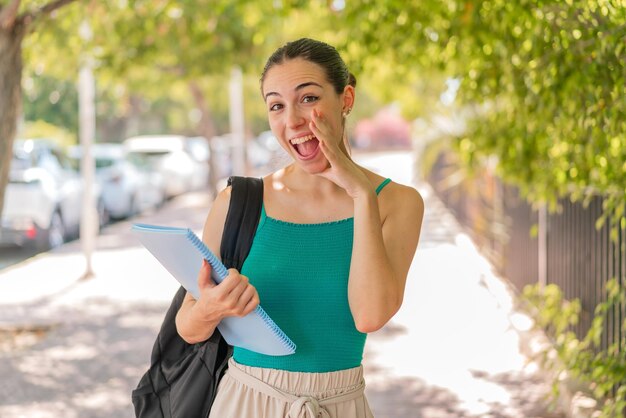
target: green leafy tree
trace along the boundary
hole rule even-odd
[[[128,89],[154,99],[165,91],[187,91],[187,102],[198,111],[197,132],[210,140],[217,132],[213,114],[208,96],[215,95],[213,79],[223,80],[234,66],[244,67],[254,64],[255,50],[261,49],[265,41],[264,29],[269,29],[272,15],[277,16],[272,5],[266,6],[248,1],[216,1],[200,0],[192,2],[132,0],[126,4],[114,3],[100,4],[103,13],[114,15],[116,19],[94,22],[94,45],[104,45],[97,55],[100,68],[115,75],[112,81],[118,83],[120,78],[124,78]],[[212,189],[215,190],[215,173],[216,161],[212,161],[211,166]]]
[[[519,186],[531,200],[555,205],[558,197],[569,196],[575,200],[587,199],[597,194],[605,196],[605,216],[623,220],[626,198],[626,58],[626,3],[622,0],[508,1],[500,0],[436,0],[410,3],[391,1],[346,2],[346,8],[336,15],[347,22],[351,37],[346,38],[346,48],[367,67],[372,56],[384,54],[397,66],[399,75],[404,71],[441,70],[444,75],[461,79],[458,100],[462,105],[477,106],[477,115],[460,148],[468,165],[482,162],[488,155],[498,156],[500,174],[506,180]]]
[[[626,321],[614,313],[620,312],[626,301],[626,292],[617,279],[613,278],[605,283],[605,301],[596,306],[591,326],[582,339],[571,328],[578,324],[581,316],[581,303],[579,299],[565,300],[563,293],[556,285],[550,284],[544,287],[537,285],[526,286],[523,290],[521,301],[535,320],[535,327],[545,332],[552,344],[552,349],[539,352],[535,356],[545,369],[553,373],[553,395],[556,402],[563,384],[562,373],[567,373],[569,378],[583,384],[587,392],[600,402],[598,418],[623,418],[626,411],[626,356],[624,352],[626,345],[626,336],[614,340],[606,347],[602,346],[603,334],[609,329],[607,325],[620,329],[622,333],[626,331]]]
[[[273,3],[223,0],[219,1],[200,0],[192,2],[181,2],[170,0],[130,0],[126,2],[112,2],[93,4],[89,15],[115,16],[111,19],[93,20],[92,25],[94,34],[92,51],[97,61],[96,71],[102,88],[123,83],[125,90],[154,101],[171,91],[199,116],[196,120],[196,132],[210,140],[217,132],[211,99],[225,96],[228,84],[224,83],[234,66],[238,66],[245,70],[259,67],[267,44],[272,42],[275,23],[285,14],[284,10],[275,8]],[[215,176],[216,161],[211,161],[211,188],[215,191]],[[186,97],[181,97],[181,92],[186,91]],[[221,102],[227,107],[228,99]],[[216,86],[216,80],[221,81],[220,85]]]
[[[74,83],[81,62],[85,59],[92,60],[101,98],[107,98],[98,104],[101,111],[111,111],[114,116],[127,111],[132,116],[138,116],[136,105],[141,105],[140,97],[160,107],[168,95],[176,96],[183,106],[165,117],[175,119],[174,123],[184,133],[190,133],[190,129],[183,126],[183,114],[195,108],[196,132],[210,138],[217,132],[211,106],[217,97],[223,98],[227,85],[224,81],[234,66],[258,71],[267,48],[272,47],[278,21],[289,12],[290,8],[275,2],[231,1],[209,1],[179,2],[171,0],[131,0],[124,2],[108,2],[84,1],[62,14],[54,15],[28,36],[20,38],[24,45],[24,58],[29,76],[40,78],[43,74],[56,79],[58,83]],[[81,36],[81,24],[87,22],[93,35],[89,37]],[[15,79],[13,96],[19,97],[20,80]],[[11,106],[15,113],[10,119],[17,119],[20,106]],[[228,100],[219,103],[220,109],[228,109]],[[57,8],[69,1],[58,1],[53,3]],[[2,135],[12,140],[15,130],[14,124],[10,135]],[[57,105],[54,110],[59,114],[66,112]],[[21,66],[19,71],[12,70],[11,74],[21,74]],[[184,89],[188,93],[184,99],[181,94]],[[216,92],[216,79],[221,83]],[[0,189],[4,191],[4,183],[0,181]],[[19,6],[20,1],[10,3]],[[3,168],[8,172],[8,163]]]
[[[76,134],[78,133],[78,98],[75,83],[46,76],[29,76],[25,70],[25,76],[23,79],[23,117],[25,121],[32,121],[41,120],[53,125],[56,125]]]

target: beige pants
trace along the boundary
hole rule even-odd
[[[219,385],[218,392],[210,414],[208,418],[374,418],[363,392],[364,386],[362,367],[327,373],[307,373],[246,366],[237,363],[231,358],[229,362],[229,368]]]

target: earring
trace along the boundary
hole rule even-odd
[[[349,108],[345,110],[342,114],[343,118],[345,118],[350,114],[351,110],[351,108]]]

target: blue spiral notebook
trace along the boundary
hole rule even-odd
[[[218,284],[228,276],[228,270],[201,240],[190,229],[143,224],[133,224],[132,229],[136,234],[141,242],[164,267],[180,282],[182,286],[196,298],[200,297],[197,280],[203,257],[212,265],[212,278]],[[254,311],[244,317],[228,317],[223,319],[217,327],[228,344],[264,354],[278,356],[294,354],[297,347],[274,322],[260,305]]]

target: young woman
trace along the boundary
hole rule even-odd
[[[199,276],[201,295],[197,301],[188,294],[177,316],[178,333],[189,343],[204,341],[211,336],[220,320],[227,316],[242,316],[252,311],[261,301],[264,309],[298,347],[296,353],[289,356],[267,356],[235,347],[227,372],[220,383],[210,417],[215,418],[306,418],[357,418],[373,416],[363,393],[364,383],[361,363],[367,333],[377,331],[390,320],[401,306],[408,271],[417,246],[424,209],[422,198],[415,189],[395,183],[356,164],[351,158],[346,146],[345,121],[355,102],[355,80],[334,47],[318,41],[302,38],[280,48],[269,58],[261,78],[261,88],[272,132],[293,160],[291,164],[263,178],[264,200],[260,222],[248,257],[240,273],[231,268],[227,279],[217,286],[210,280],[210,267],[204,264]],[[204,230],[204,240],[215,254],[219,254],[223,227],[229,205],[230,193],[228,187],[218,195],[209,213]]]

